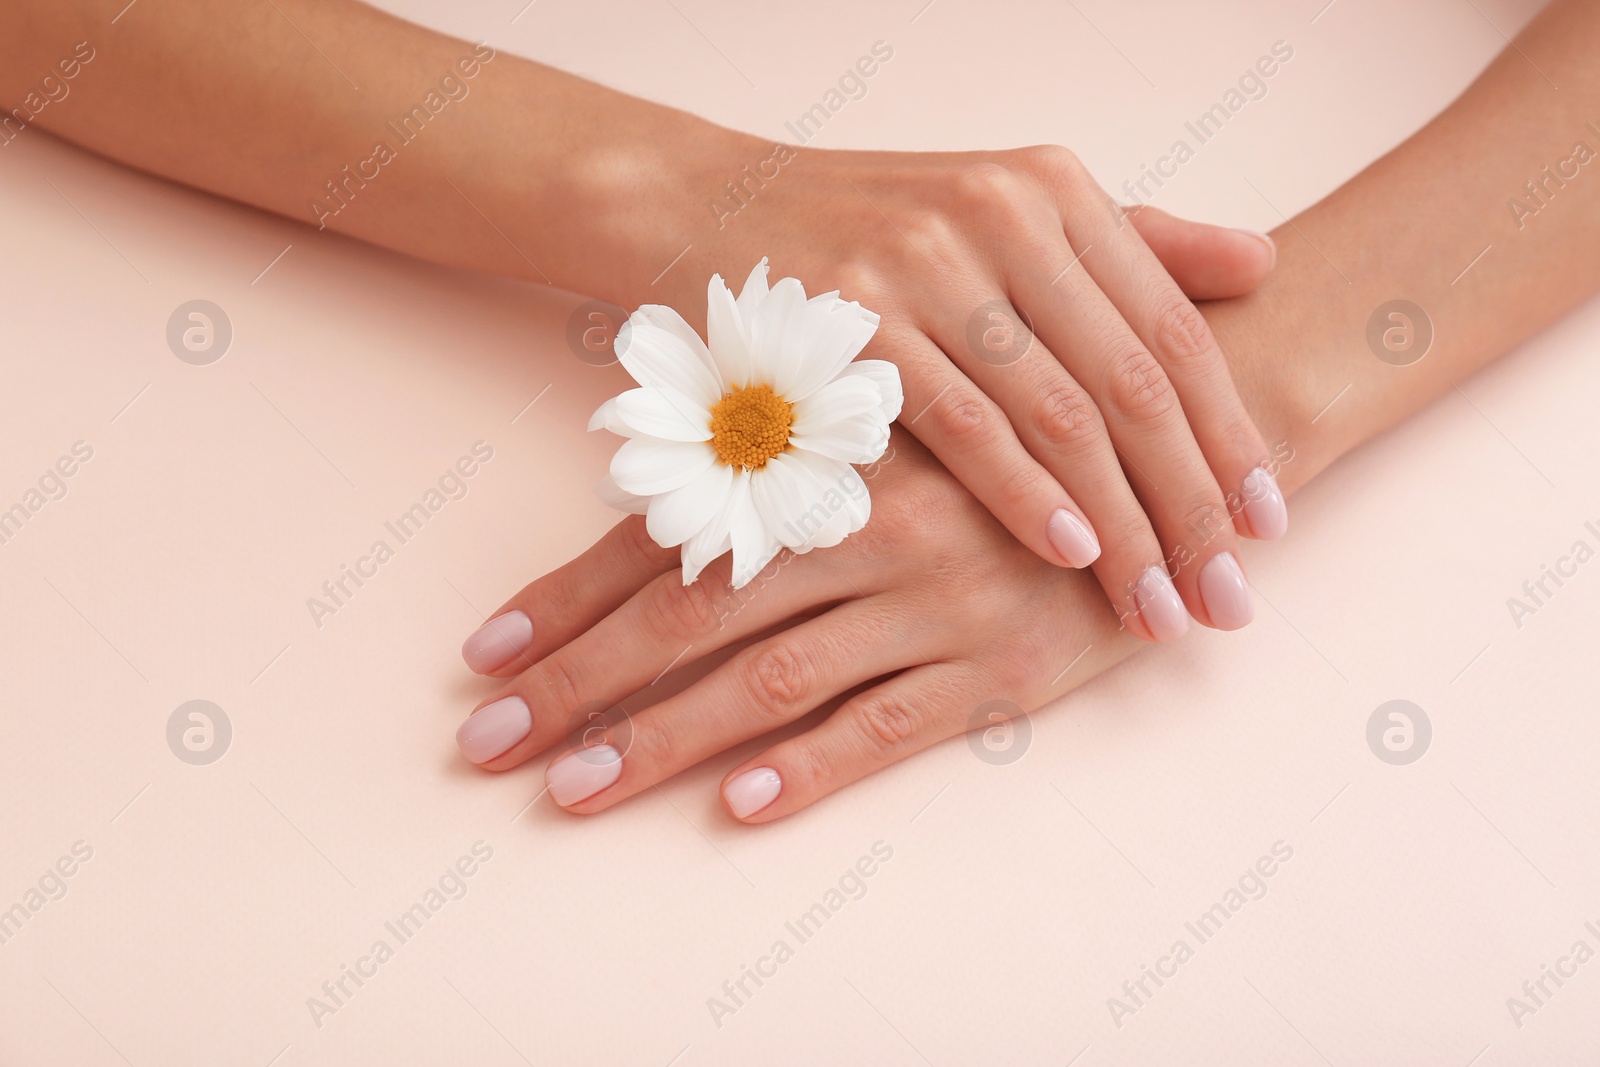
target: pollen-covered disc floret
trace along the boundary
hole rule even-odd
[[[769,385],[761,384],[731,390],[711,408],[711,444],[721,462],[731,467],[747,470],[761,470],[768,461],[788,449],[790,430],[794,421],[794,406],[775,394]]]
[[[798,279],[786,278],[769,287],[764,259],[736,298],[718,275],[709,284],[706,341],[673,308],[646,304],[631,315],[614,342],[618,359],[639,385],[602,404],[589,423],[628,438],[614,456],[600,494],[616,508],[646,515],[646,531],[662,547],[681,546],[683,582],[692,583],[707,564],[732,550],[732,586],[745,586],[784,548],[799,553],[836,544],[867,523],[871,496],[855,464],[875,463],[884,454],[903,400],[899,374],[892,362],[855,359],[874,334],[880,317],[834,292],[808,298]]]

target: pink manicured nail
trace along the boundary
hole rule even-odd
[[[617,781],[622,772],[622,755],[611,745],[597,745],[579,749],[550,764],[546,772],[546,779],[550,794],[557,804],[564,807],[583,801]]]
[[[461,752],[471,762],[481,764],[491,760],[507,751],[527,736],[531,728],[531,714],[525,701],[520,696],[508,696],[483,707],[469,716],[458,729],[456,739]]]
[[[1257,539],[1268,540],[1282,536],[1287,531],[1288,517],[1285,499],[1272,474],[1264,468],[1256,468],[1244,481],[1242,489],[1244,498],[1243,511],[1253,534]]]
[[[742,819],[761,811],[772,803],[781,792],[782,782],[778,773],[770,767],[761,767],[743,773],[728,782],[723,791],[724,798],[734,815]]]
[[[1174,585],[1162,566],[1158,565],[1150,568],[1143,574],[1136,587],[1136,602],[1140,613],[1155,640],[1163,641],[1182,636],[1188,628],[1188,613]]]
[[[1087,567],[1099,557],[1101,548],[1092,530],[1074,514],[1064,507],[1053,512],[1047,524],[1047,536],[1052,546],[1073,569]]]
[[[532,641],[533,627],[530,618],[521,610],[514,610],[491,619],[467,638],[462,647],[462,655],[470,669],[477,673],[485,674],[503,667],[523,652]]]
[[[1247,625],[1253,618],[1253,603],[1250,590],[1239,564],[1232,553],[1224,551],[1213,557],[1201,570],[1198,580],[1200,596],[1214,626],[1223,630],[1235,630]]]

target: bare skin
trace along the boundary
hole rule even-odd
[[[530,585],[507,604],[530,614],[534,636],[517,661],[495,672],[506,684],[481,703],[520,694],[533,712],[528,737],[483,765],[502,771],[563,744],[595,708],[647,694],[648,682],[691,641],[697,656],[746,636],[766,634],[682,693],[635,713],[624,723],[584,732],[579,745],[612,744],[624,753],[616,782],[566,806],[579,813],[600,811],[710,756],[846,698],[801,731],[729,771],[725,785],[751,769],[772,768],[782,782],[776,800],[742,818],[757,823],[787,815],[894,761],[967,729],[977,706],[996,699],[1035,709],[1137,649],[1091,577],[1053,565],[1023,544],[921,446],[897,429],[894,456],[872,478],[874,519],[841,547],[787,561],[751,596],[732,596],[724,561],[687,590],[669,573],[675,558],[648,541],[638,520],[627,520],[583,557]],[[1600,120],[1600,7],[1560,0],[1549,7],[1458,101],[1419,133],[1278,232],[1281,255],[1271,279],[1247,297],[1202,306],[1262,442],[1289,447],[1278,477],[1289,491],[1551,321],[1600,287],[1600,180],[1582,170],[1535,201],[1524,186],[1573,156],[1575,141],[1600,142],[1584,123]],[[1403,367],[1377,359],[1366,338],[1374,310],[1399,297],[1424,307],[1435,335],[1426,357]],[[252,163],[205,163],[136,138],[97,148],[204,186],[189,166],[228,166],[243,199],[275,206]],[[387,209],[415,214],[411,252],[447,244],[443,215],[458,229],[472,218],[386,176],[364,190],[392,198]],[[510,243],[489,232],[465,265],[525,271]],[[482,180],[528,191],[557,196],[540,178],[479,164]],[[647,224],[648,206],[618,201],[612,222]],[[592,290],[623,292],[627,279],[596,277]],[[474,168],[470,151],[456,160],[461,172]],[[1056,678],[1086,647],[1089,651],[1063,679]],[[1518,214],[1512,197],[1539,209]],[[1486,244],[1493,250],[1463,274]]]
[[[1189,618],[1234,629],[1249,619],[1213,617],[1197,575],[1220,552],[1238,558],[1240,536],[1278,536],[1287,518],[1252,522],[1243,497],[1272,495],[1250,478],[1272,456],[1242,404],[1221,351],[1191,301],[1247,293],[1269,272],[1275,252],[1267,238],[1143,211],[1129,223],[1069,150],[1054,146],[962,154],[845,152],[775,145],[525,60],[435,34],[349,0],[285,0],[220,6],[185,0],[123,8],[125,0],[33,0],[0,9],[0,102],[22,100],[79,40],[96,51],[64,98],[12,123],[14,139],[35,125],[134,167],[427,259],[556,285],[628,307],[666,302],[703,329],[705,281],[716,271],[737,282],[765,255],[777,277],[798,276],[812,293],[836,289],[884,316],[866,356],[896,361],[905,384],[905,424],[1031,550],[1058,567],[1091,567],[1132,631],[1152,641],[1180,636]],[[1220,528],[1199,559],[1164,567],[1199,517]],[[869,67],[893,62],[886,44],[864,58]]]

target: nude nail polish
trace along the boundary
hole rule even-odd
[[[736,817],[744,819],[768,807],[778,796],[782,788],[781,776],[771,767],[761,767],[744,772],[731,780],[724,786],[723,793],[726,803]]]
[[[546,771],[546,781],[551,797],[558,805],[565,807],[585,800],[616,782],[622,773],[622,755],[616,748],[610,745],[596,745],[579,749],[551,763]]]
[[[527,736],[531,728],[531,714],[525,701],[519,696],[513,695],[500,699],[474,712],[461,724],[456,734],[457,743],[464,756],[473,763],[481,764],[489,761],[509,750]]]
[[[1243,510],[1252,533],[1257,539],[1268,540],[1282,536],[1287,530],[1288,516],[1285,498],[1272,474],[1263,467],[1258,467],[1245,478],[1242,488],[1242,494],[1244,499]]]
[[[1233,554],[1225,551],[1218,554],[1205,564],[1199,575],[1198,585],[1201,598],[1213,625],[1221,630],[1237,630],[1253,620],[1253,602],[1250,589],[1239,564]]]
[[[1139,611],[1155,640],[1166,641],[1183,635],[1188,627],[1188,613],[1174,585],[1162,566],[1158,565],[1147,569],[1136,586],[1135,598]]]
[[[533,627],[530,617],[520,610],[512,610],[489,620],[468,637],[462,647],[462,655],[469,668],[476,673],[485,674],[501,668],[521,654],[532,643]]]
[[[1263,232],[1244,229],[1238,229],[1237,232],[1243,233],[1260,240],[1265,243],[1271,254],[1271,261],[1269,264],[1269,269],[1276,266],[1277,252],[1275,241],[1269,234]]]
[[[1093,532],[1082,520],[1065,508],[1060,508],[1053,512],[1047,524],[1047,537],[1055,551],[1073,568],[1083,568],[1094,562],[1101,554],[1101,547]]]

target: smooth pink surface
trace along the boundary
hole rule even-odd
[[[1211,558],[1201,569],[1198,580],[1200,594],[1212,623],[1221,630],[1236,630],[1250,623],[1255,615],[1250,590],[1237,559],[1229,552],[1221,552]]]
[[[1243,511],[1254,537],[1263,540],[1274,540],[1288,531],[1288,513],[1286,500],[1274,476],[1264,468],[1258,468],[1245,478],[1242,488]]]
[[[1024,756],[997,766],[954,737],[801,813],[755,828],[724,811],[721,780],[765,748],[745,743],[599,816],[571,818],[543,796],[543,760],[492,776],[464,762],[450,736],[497,682],[472,676],[457,654],[462,636],[524,584],[581,551],[617,519],[591,495],[616,442],[583,426],[626,377],[573,358],[564,335],[576,298],[412,262],[130,173],[32,133],[0,150],[1,505],[14,504],[81,439],[94,453],[0,550],[0,909],[22,901],[58,863],[75,872],[0,948],[0,1060],[28,1063],[146,1065],[651,1064],[1121,1064],[1549,1065],[1594,1058],[1600,962],[1587,962],[1519,1029],[1505,1005],[1600,918],[1594,659],[1600,562],[1587,562],[1529,614],[1507,608],[1580,540],[1600,546],[1599,301],[1588,305],[1296,495],[1290,536],[1242,548],[1261,605],[1256,623],[1234,634],[1194,627],[1032,715]],[[896,53],[817,138],[821,147],[958,148],[1066,142],[1112,190],[1154,161],[1279,38],[1296,57],[1160,191],[1157,206],[1256,229],[1276,226],[1387,151],[1457,94],[1533,10],[1522,0],[1268,3],[893,4],[569,3],[473,5],[407,0],[394,10],[776,137],[879,38]],[[227,357],[205,368],[177,361],[163,335],[174,307],[198,297],[224,305],[236,329]],[[1431,749],[1405,767],[1380,761],[1365,739],[1373,711],[1401,697],[1431,716]],[[180,761],[165,737],[174,709],[202,697],[232,720],[228,753],[205,767]],[[384,530],[481,439],[494,456],[404,545]],[[1282,841],[1293,853],[1204,945],[1186,931]],[[1195,954],[1118,1027],[1107,1004],[1182,938]],[[306,601],[386,537],[395,553],[332,614],[313,618]],[[318,1026],[307,1003],[383,939],[394,954]],[[708,1004],[782,941],[794,952],[720,1027]],[[403,945],[385,927],[433,892],[442,904]],[[802,944],[785,925],[829,901],[843,904]],[[1468,162],[1439,160],[1441,189]],[[1461,266],[1483,247],[1459,234]]]
[[[782,780],[777,771],[769,767],[758,767],[737,776],[724,785],[723,793],[731,811],[739,818],[747,818],[769,806],[781,794]]]
[[[1052,513],[1047,525],[1048,538],[1054,548],[1069,565],[1075,568],[1086,567],[1100,556],[1101,548],[1091,529],[1075,515],[1063,508]]]
[[[505,697],[485,706],[467,717],[456,732],[456,740],[463,756],[473,763],[485,763],[504,753],[527,736],[532,722],[530,710],[522,697],[513,695]]]
[[[498,669],[513,661],[528,647],[534,633],[531,619],[519,609],[502,614],[486,622],[467,638],[462,647],[462,655],[469,668],[478,673],[487,673]]]
[[[1174,585],[1163,566],[1157,565],[1148,569],[1136,584],[1135,599],[1139,613],[1156,641],[1175,640],[1188,630],[1189,618],[1188,611]]]
[[[617,781],[623,771],[622,754],[612,745],[595,745],[580,748],[551,762],[546,771],[546,781],[552,799],[561,806],[568,806],[585,800]]]

